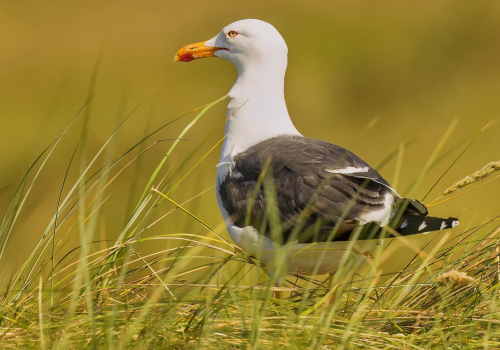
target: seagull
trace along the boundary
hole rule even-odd
[[[217,57],[230,62],[237,68],[238,74],[235,84],[230,91],[224,140],[216,174],[216,190],[217,202],[231,238],[237,246],[263,262],[272,274],[290,274],[313,275],[332,274],[345,261],[346,252],[360,258],[358,264],[372,257],[371,252],[384,236],[403,236],[452,228],[458,225],[458,219],[430,217],[424,204],[417,200],[402,198],[376,170],[353,153],[337,145],[303,136],[295,127],[288,113],[284,93],[284,81],[287,64],[288,48],[281,34],[269,23],[255,19],[244,19],[226,26],[213,39],[184,46],[176,53],[174,61],[189,62],[200,58]]]

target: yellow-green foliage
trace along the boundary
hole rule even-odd
[[[107,214],[101,210],[112,191],[107,192],[114,180],[139,159],[149,147],[138,156],[131,152],[148,138],[118,157],[108,150],[122,123],[112,134],[101,150],[89,161],[91,165],[102,152],[112,156],[93,174],[83,166],[78,183],[62,191],[56,215],[52,215],[28,259],[10,275],[0,300],[0,341],[2,349],[70,349],[93,348],[122,349],[333,349],[471,348],[500,346],[497,318],[500,313],[499,290],[500,257],[498,231],[494,219],[455,233],[431,233],[425,245],[408,237],[403,241],[387,239],[370,257],[362,269],[348,263],[340,267],[333,276],[308,278],[301,276],[288,276],[283,287],[275,287],[259,262],[236,247],[220,231],[222,227],[212,227],[203,221],[196,212],[184,207],[189,200],[179,203],[170,197],[186,177],[197,168],[206,155],[198,156],[193,168],[171,171],[164,168],[191,128],[218,101],[196,110],[191,120],[178,135],[149,177],[128,220],[118,227],[120,237],[114,242],[95,237],[96,223]],[[43,172],[56,144],[55,142],[32,165],[17,190],[0,223],[0,232],[3,238],[2,251],[10,235],[16,234],[17,218],[39,172]],[[180,232],[168,227],[159,235],[149,235],[149,228],[177,211],[193,224]],[[393,248],[406,251],[407,265],[396,271],[383,272],[384,259],[394,265]],[[72,234],[80,237],[80,245],[71,241]],[[155,247],[150,254],[146,248],[149,244]],[[180,180],[171,181],[179,171]],[[277,300],[275,292],[285,296]]]

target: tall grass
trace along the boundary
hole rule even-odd
[[[84,348],[129,349],[267,349],[296,348],[321,349],[354,348],[367,349],[500,348],[500,320],[499,280],[500,272],[499,229],[494,220],[465,229],[460,235],[451,236],[449,232],[435,233],[426,247],[411,246],[415,254],[403,269],[393,274],[382,275],[380,265],[388,256],[383,254],[386,246],[379,246],[363,269],[346,262],[332,277],[288,276],[283,287],[275,287],[259,261],[237,248],[219,232],[223,227],[211,227],[171,197],[171,193],[207,157],[197,153],[221,125],[217,126],[175,171],[165,171],[164,167],[173,153],[180,147],[190,129],[219,100],[193,111],[194,116],[171,145],[145,184],[140,197],[114,243],[109,245],[105,241],[100,249],[90,248],[97,241],[93,237],[111,183],[150,149],[166,139],[153,139],[155,134],[175,121],[187,118],[191,113],[176,118],[145,137],[119,157],[114,157],[112,141],[131,114],[126,117],[90,161],[83,166],[77,181],[66,190],[66,176],[60,194],[57,209],[40,235],[37,244],[22,266],[15,270],[1,296],[0,329],[1,348],[77,349]],[[10,237],[17,233],[18,218],[32,189],[56,147],[79,114],[28,169],[4,213],[0,226],[0,258]],[[198,234],[187,232],[167,232],[163,235],[149,236],[146,231],[157,222],[165,201],[170,202],[196,223]],[[446,133],[412,188],[411,193],[433,165],[454,124]],[[169,242],[167,247],[145,255],[142,247],[153,242]],[[73,235],[80,235],[80,246],[71,246]],[[94,171],[98,157],[104,154],[105,162]],[[185,169],[189,159],[199,159],[191,169]],[[404,146],[393,154],[401,162]],[[76,143],[69,169],[81,143]],[[274,298],[276,290],[282,292],[285,298]],[[223,140],[218,140],[210,152]]]

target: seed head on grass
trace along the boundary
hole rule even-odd
[[[105,243],[100,251],[76,249],[68,236],[74,228],[74,221],[106,220],[106,212],[95,210],[89,215],[72,209],[84,204],[72,191],[62,199],[56,214],[70,210],[67,215],[60,215],[56,225],[48,217],[49,227],[40,229],[40,242],[20,269],[16,270],[0,298],[0,349],[52,348],[56,349],[84,347],[144,350],[153,348],[207,350],[233,348],[311,348],[324,350],[344,348],[369,349],[429,349],[463,347],[464,343],[487,345],[491,348],[499,348],[500,331],[494,323],[500,312],[497,257],[500,240],[496,235],[498,228],[489,228],[462,238],[456,249],[441,248],[447,241],[444,237],[429,254],[415,254],[411,262],[386,280],[381,278],[379,256],[360,250],[353,251],[370,261],[367,271],[349,264],[338,271],[334,288],[328,287],[332,281],[330,276],[299,277],[286,283],[291,291],[289,298],[277,301],[272,296],[273,283],[260,263],[239,251],[232,253],[234,246],[191,212],[176,202],[161,188],[149,196],[149,190],[165,162],[163,158],[144,188],[144,196],[130,206],[135,209],[125,224],[116,228],[120,238],[112,244]],[[161,196],[205,229],[199,233],[165,223],[165,234],[157,235],[145,231],[161,219],[149,223],[150,218],[169,215],[159,204]],[[5,247],[6,235],[23,233],[12,229],[26,194],[22,186],[0,221],[0,248]],[[108,192],[122,190],[107,186],[113,181],[102,177],[89,177],[87,197],[100,192],[99,182]],[[483,285],[493,286],[471,294],[471,288],[455,286],[476,286],[480,278]],[[426,281],[444,282],[456,288],[435,288]],[[46,249],[48,233],[53,232],[54,250]],[[441,263],[444,273],[437,275],[431,267]],[[113,180],[144,152],[119,169]],[[145,245],[153,245],[154,251],[144,256]],[[456,266],[466,266],[470,275],[456,270]],[[102,169],[112,171],[113,161]],[[118,158],[125,158],[134,147]],[[64,262],[51,265],[52,259]],[[78,193],[79,179],[73,192]],[[189,129],[189,124],[179,138]]]
[[[464,272],[459,271],[455,270],[451,270],[449,271],[444,273],[440,275],[436,278],[436,281],[452,285],[462,286],[476,283],[476,280],[472,277],[469,276]]]
[[[464,178],[457,182],[452,186],[448,188],[443,192],[443,196],[447,195],[456,191],[468,185],[481,180],[487,177],[496,171],[500,170],[500,161],[493,161],[484,166],[483,168]]]

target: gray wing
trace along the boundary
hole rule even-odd
[[[277,211],[282,225],[282,241],[288,241],[297,223],[301,228],[298,238],[299,242],[327,241],[334,227],[339,224],[334,239],[343,239],[356,225],[362,216],[368,217],[371,212],[387,211],[387,195],[392,195],[392,190],[387,182],[365,162],[355,155],[341,147],[322,141],[296,136],[280,136],[262,142],[237,155],[233,160],[234,165],[231,172],[222,182],[219,187],[223,206],[233,219],[237,226],[242,227],[248,224],[253,226],[262,233],[269,236],[270,227],[266,219],[266,207],[269,201],[266,197],[266,186],[271,186],[275,194]],[[259,178],[267,161],[268,171],[259,187]],[[318,224],[320,229],[313,230]]]

